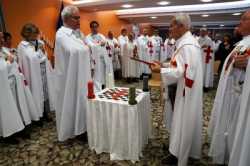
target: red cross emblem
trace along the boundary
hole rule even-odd
[[[153,52],[153,45],[151,41],[150,42],[149,40],[148,45],[150,56],[152,56]]]
[[[192,88],[194,82],[195,81],[187,77],[187,72],[188,64],[185,64],[184,76],[185,82],[185,86],[189,88]],[[183,91],[183,96],[185,96],[185,87]]]
[[[209,45],[207,48],[207,49],[204,50],[205,54],[206,52],[206,56],[205,63],[208,64],[210,60],[211,58],[212,60],[212,56],[209,54],[214,52],[213,51]]]

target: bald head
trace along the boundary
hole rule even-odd
[[[249,29],[250,25],[250,10],[249,10],[245,12],[242,16],[240,20],[240,23],[238,27],[238,31],[242,36],[246,36],[250,35],[250,27]]]

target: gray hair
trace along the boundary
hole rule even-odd
[[[186,28],[189,29],[191,28],[191,19],[189,15],[185,13],[178,13],[174,15],[174,18],[177,24],[182,25]]]
[[[64,22],[66,18],[70,18],[68,17],[72,16],[73,13],[79,11],[79,9],[75,6],[72,5],[68,6],[64,7],[64,8],[61,13],[61,17],[63,21]]]

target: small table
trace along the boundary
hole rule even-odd
[[[93,99],[88,99],[87,104],[87,121],[88,143],[90,148],[95,150],[98,154],[104,152],[110,152],[110,160],[127,160],[138,161],[140,156],[143,148],[148,142],[148,140],[151,135],[151,109],[150,94],[147,92],[145,93],[140,90],[136,89],[137,95],[136,99],[138,104],[134,105],[129,105],[127,101],[122,97],[117,99],[117,97],[109,99],[104,94],[108,94],[107,91],[116,92],[125,91],[124,89],[128,90],[128,88],[122,88],[116,87],[118,88],[107,89],[95,94],[97,98]]]

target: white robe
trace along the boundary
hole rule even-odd
[[[121,67],[119,58],[120,54],[120,47],[118,42],[115,38],[111,39],[107,38],[107,45],[110,46],[110,51],[109,49],[108,52],[109,54],[109,50],[112,55],[112,59],[113,69],[115,70],[119,70]]]
[[[211,144],[209,154],[209,156],[213,157],[213,163],[223,164],[228,162],[230,154],[232,150],[232,146],[234,141],[236,125],[238,120],[240,105],[242,89],[242,85],[239,84],[239,82],[243,82],[245,77],[245,71],[233,68],[233,63],[229,63],[230,59],[231,59],[229,54],[226,60],[223,67],[215,99],[209,124],[209,133],[211,137]],[[232,52],[236,52],[243,51],[250,42],[250,37],[241,41]],[[230,54],[235,55],[235,53]]]
[[[1,84],[0,89],[1,94],[0,97],[0,120],[1,118],[0,125],[0,136],[5,137],[11,136],[11,135],[24,129],[24,125],[13,96],[11,90],[8,80],[8,63],[5,61],[4,56],[1,52],[0,54],[0,80]]]
[[[202,70],[202,63],[200,47],[197,41],[190,32],[186,32],[181,38],[176,41],[176,45],[178,52],[172,59],[172,61],[176,61],[177,67],[170,67],[161,69],[162,79],[165,86],[172,84],[177,82],[177,90],[174,109],[171,126],[169,151],[178,158],[178,166],[187,166],[188,156],[195,158],[200,158],[201,153],[202,137],[202,93],[203,95],[202,86],[203,73]]]
[[[125,48],[123,47],[127,44],[125,43],[128,43],[128,38],[129,37],[125,36],[120,35],[118,38],[118,40],[120,47],[121,58],[121,62],[122,76],[124,76],[124,72],[126,71],[127,65],[126,67],[127,62],[125,61],[127,61],[127,57],[125,57],[125,53],[124,52]]]
[[[54,110],[54,85],[52,73],[52,68],[46,54],[44,54],[39,48],[36,52],[34,46],[30,43],[26,41],[21,41],[18,46],[17,51],[18,53],[19,65],[23,74],[26,79],[33,97],[38,109],[39,115],[42,116],[44,111],[44,107],[45,95],[43,89],[43,85],[41,71],[42,70],[40,66],[41,63],[45,63],[46,71],[47,82],[48,96],[51,110]]]
[[[91,49],[92,56],[91,54],[91,56],[94,62],[94,74],[93,78],[95,86],[95,92],[101,91],[102,89],[102,85],[111,84],[109,83],[108,82],[108,75],[111,75],[112,77],[112,83],[114,79],[113,73],[112,56],[111,57],[109,56],[106,47],[107,49],[107,43],[106,39],[103,35],[98,33],[99,34],[89,34],[86,38],[86,42],[89,46]],[[100,46],[101,42],[105,42],[105,46]]]
[[[169,39],[167,38],[164,43],[164,48],[162,49],[163,51],[162,50],[160,61],[163,62],[167,61],[169,58],[170,60],[175,50],[175,40],[173,39]]]
[[[210,37],[206,36],[204,37],[199,37],[198,41],[201,47],[203,54],[202,53],[203,62],[204,80],[204,87],[209,88],[209,87],[213,87],[214,75],[214,44]],[[207,50],[209,46],[212,52],[206,53]]]
[[[237,110],[239,115],[236,128],[235,135],[235,139],[233,145],[232,151],[229,162],[228,166],[249,166],[250,160],[250,140],[249,142],[250,134],[250,95],[249,97],[250,91],[250,62],[248,59],[248,63],[246,72],[246,76],[243,87],[242,95],[242,99],[240,105],[240,110]],[[248,49],[250,49],[250,36],[248,36],[248,40],[246,44],[248,45]]]
[[[151,61],[152,59],[151,55],[149,55],[149,50],[148,46],[149,38],[148,36],[141,35],[141,36],[137,38],[137,41],[139,58],[145,61]],[[147,74],[151,74],[151,71],[148,65],[141,63],[140,66],[140,71],[141,75],[142,73]]]
[[[26,81],[22,73],[19,71],[20,69],[16,61],[12,62],[14,63],[9,64],[9,72],[8,70],[9,77],[8,75],[10,85],[12,90],[12,93],[16,103],[21,116],[23,121],[25,125],[29,125],[31,122],[31,120],[38,121],[42,115],[39,115],[38,109],[35,103],[32,95],[28,86],[28,85],[25,84],[25,80]],[[8,49],[3,48],[3,50],[2,52],[7,55],[10,55],[10,53]]]
[[[58,30],[56,34],[55,49],[54,56],[55,54],[55,85],[56,99],[56,120],[58,136],[58,141],[63,141],[86,132],[86,112],[87,90],[88,89],[87,84],[91,79],[90,52],[90,51],[86,44],[84,43],[83,38],[77,38],[73,33],[72,29],[63,26]]]
[[[155,34],[152,38],[155,40],[156,46],[156,50],[155,48],[156,52],[156,55],[155,60],[160,61],[161,51],[163,43],[163,39],[159,36],[155,36]]]
[[[123,47],[124,51],[123,49],[124,56],[123,54],[124,60],[124,69],[122,73],[123,77],[126,78],[139,78],[140,75],[139,70],[139,63],[135,61],[130,59],[129,57],[133,57],[134,55],[134,49],[138,50],[137,49],[137,45],[136,41],[130,42],[130,41],[126,43]]]

